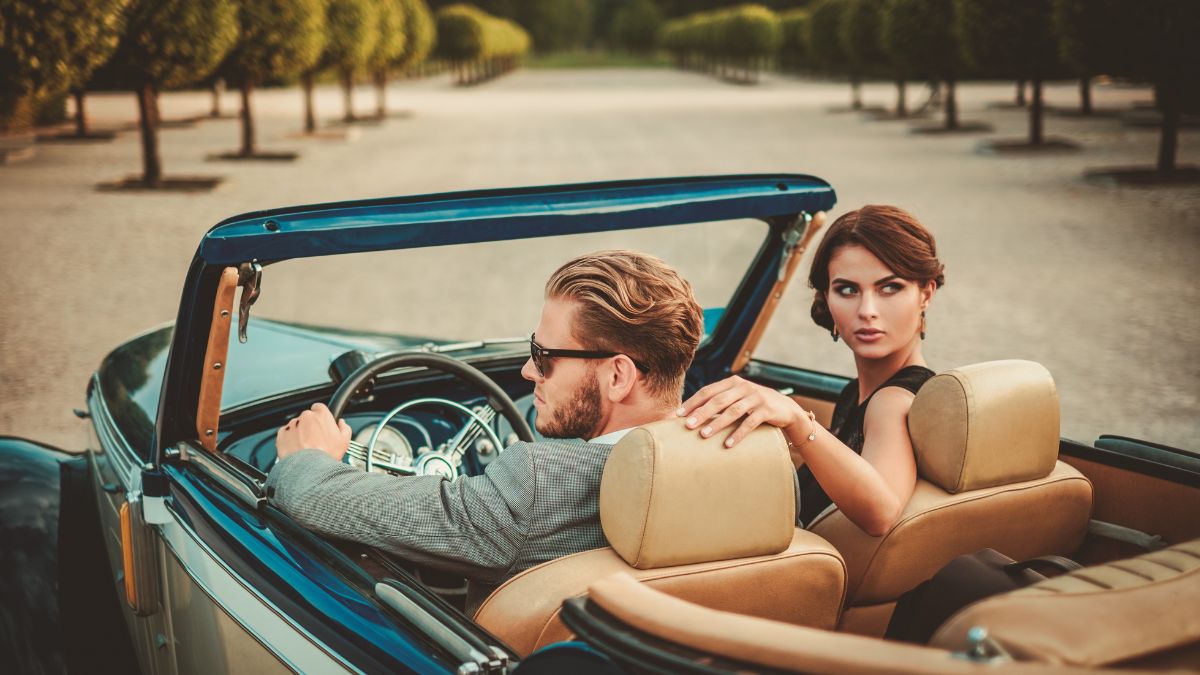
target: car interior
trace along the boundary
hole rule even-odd
[[[593,620],[637,630],[650,651],[669,642],[671,653],[692,650],[696,660],[718,658],[752,670],[903,670],[895,660],[911,658],[911,673],[944,670],[946,653],[1002,653],[1033,664],[1162,668],[1198,664],[1197,572],[1200,568],[1200,490],[1193,455],[1126,439],[1102,439],[1093,447],[1060,438],[1059,401],[1052,375],[1036,362],[1009,360],[966,365],[936,375],[916,394],[908,420],[919,472],[916,489],[898,521],[881,537],[868,536],[832,505],[805,528],[796,528],[797,494],[787,444],[776,429],[760,428],[732,451],[669,420],[636,429],[614,447],[605,469],[600,496],[601,522],[610,546],[554,559],[511,577],[479,603],[468,603],[467,581],[351,542],[325,542],[374,581],[412,585],[446,611],[488,632],[521,657],[577,636]],[[479,475],[514,439],[534,439],[531,385],[518,374],[528,354],[510,340],[434,346],[375,359],[353,349],[333,360],[329,372],[336,386],[298,392],[242,410],[222,410],[215,448],[224,460],[260,487],[275,460],[274,432],[299,410],[323,399],[355,432],[347,461],[365,470],[403,475]],[[899,598],[956,557],[989,547],[1018,560],[1058,554],[1095,567],[973,606],[947,623],[927,648],[881,642]],[[747,378],[789,393],[827,426],[837,389],[804,386],[812,371],[763,367],[747,351],[735,370]],[[1106,637],[1111,626],[1091,622],[1119,606],[1143,650]],[[992,633],[982,642],[974,628],[983,625]],[[1108,641],[1106,650],[1078,646]]]

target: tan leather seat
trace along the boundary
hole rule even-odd
[[[544,645],[572,637],[558,617],[564,600],[585,594],[590,583],[618,571],[625,571],[649,586],[703,606],[796,624],[831,629],[836,626],[845,591],[845,565],[835,549],[820,537],[794,527],[796,512],[794,472],[782,434],[775,428],[761,427],[732,449],[725,448],[719,438],[704,440],[677,420],[667,420],[633,430],[614,447],[604,470],[600,496],[601,522],[611,546],[560,558],[529,569],[507,581],[484,601],[474,619],[523,656]]]
[[[1030,361],[995,361],[963,367],[932,377],[917,394],[908,417],[918,467],[918,479],[914,494],[891,530],[881,537],[868,536],[834,507],[814,520],[809,529],[832,543],[842,553],[848,568],[848,601],[839,629],[867,635],[883,635],[898,597],[929,577],[956,556],[991,547],[1015,559],[1073,552],[1084,538],[1092,504],[1092,484],[1074,468],[1057,461],[1059,438],[1059,404],[1054,382],[1044,367]]]
[[[930,644],[957,651],[967,645],[967,632],[974,627],[986,628],[989,638],[1016,659],[1062,665],[1098,667],[1120,664],[1127,667],[1200,670],[1200,539],[1127,560],[1085,568],[967,606],[948,620],[935,634]]]

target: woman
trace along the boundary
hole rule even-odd
[[[917,390],[931,375],[920,349],[925,335],[925,313],[937,289],[944,283],[943,266],[937,259],[934,237],[910,214],[893,206],[867,206],[837,218],[815,254],[808,282],[815,292],[811,312],[814,322],[830,331],[834,341],[843,340],[854,354],[857,375],[840,394],[829,431],[815,421],[815,415],[781,393],[735,376],[702,388],[677,411],[690,429],[700,427],[701,436],[709,437],[742,420],[725,441],[729,448],[763,422],[783,429],[801,485],[800,521],[807,525],[832,502],[865,533],[880,537],[894,525],[915,488],[916,465],[906,418]]]

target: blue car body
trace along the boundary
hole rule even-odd
[[[310,672],[484,672],[511,669],[517,656],[398,568],[392,569],[405,611],[382,599],[379,579],[340,549],[299,528],[262,498],[261,479],[265,469],[197,450],[196,414],[219,275],[229,266],[266,265],[287,259],[739,219],[761,219],[771,230],[725,310],[712,315],[711,333],[688,375],[689,388],[726,375],[780,275],[798,221],[833,207],[836,193],[825,181],[800,174],[661,179],[468,192],[306,206],[243,214],[217,224],[202,239],[187,274],[176,322],[120,345],[103,362],[87,388],[92,439],[84,460],[23,439],[0,438],[0,489],[9,497],[19,488],[57,497],[43,500],[43,524],[72,516],[71,532],[92,532],[74,544],[71,560],[49,554],[41,564],[7,554],[6,573],[38,578],[61,594],[95,578],[93,591],[67,602],[58,597],[24,598],[10,587],[3,601],[9,621],[43,640],[41,649],[6,655],[23,671],[39,660],[50,669],[86,669],[101,657],[111,669],[166,673],[229,670],[292,670]],[[260,321],[247,348],[256,355],[225,388],[220,443],[238,436],[239,430],[327,398],[335,389],[323,359],[331,350],[376,353],[417,348],[423,340],[389,335],[348,333]],[[482,345],[468,355],[503,387],[519,392],[522,355]],[[3,513],[0,535],[30,531],[28,510]],[[399,381],[412,392],[448,386],[417,373]],[[59,547],[62,533],[47,524],[28,546]],[[34,625],[26,620],[49,605],[62,606],[62,614]],[[89,639],[65,631],[79,628],[78,613],[94,621]],[[122,532],[121,509],[134,509],[135,529]],[[136,585],[137,603],[129,604],[130,582]],[[130,642],[131,649],[113,645],[118,635]],[[825,389],[845,382],[833,377]]]

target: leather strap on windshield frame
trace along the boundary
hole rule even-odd
[[[226,267],[221,274],[217,288],[203,366],[196,417],[196,429],[201,446],[209,452],[215,452],[217,442],[220,407],[231,329],[234,298],[239,282],[239,273],[236,267]]]
[[[783,293],[799,266],[800,260],[814,236],[823,226],[826,219],[825,211],[816,212],[796,242],[785,248],[783,266],[777,279],[773,286],[767,299],[747,336],[746,340],[734,359],[731,369],[731,373],[740,373],[748,364],[781,300]]]

